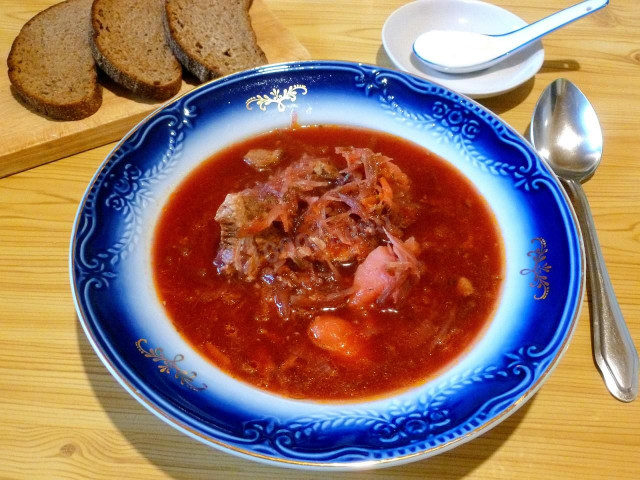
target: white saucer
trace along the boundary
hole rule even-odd
[[[387,54],[396,67],[407,72],[433,81],[473,98],[481,98],[493,96],[510,91],[528,80],[538,71],[544,61],[544,50],[540,41],[534,43],[500,63],[483,71],[461,74],[447,74],[431,69],[415,56],[412,50],[413,41],[422,33],[431,29],[455,29],[488,34],[502,34],[527,25],[525,21],[508,11],[494,5],[475,0],[419,0],[403,6],[391,14],[382,28],[382,41]]]

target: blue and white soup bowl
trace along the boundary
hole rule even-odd
[[[556,177],[521,136],[477,103],[436,84],[393,71],[355,63],[311,61],[267,66],[229,76],[199,87],[154,112],[130,132],[108,156],[91,181],[78,210],[70,248],[71,283],[79,319],[92,346],[109,371],[135,399],[167,423],[199,441],[242,457],[287,467],[348,470],[388,466],[429,457],[473,439],[505,419],[533,395],[560,360],[575,327],[584,290],[584,259],[574,214]],[[356,126],[385,131],[426,147],[450,163],[473,183],[493,211],[504,242],[506,272],[499,305],[486,331],[473,347],[435,378],[402,393],[371,401],[333,403],[294,400],[265,392],[229,377],[196,351],[175,329],[156,295],[151,268],[151,249],[155,224],[169,195],[196,166],[224,147],[259,133],[290,126],[293,117],[300,125],[335,124]]]

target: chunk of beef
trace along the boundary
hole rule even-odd
[[[285,317],[294,308],[311,310],[350,303],[356,306],[364,306],[372,302],[384,303],[387,299],[398,300],[411,284],[410,279],[419,274],[420,265],[411,252],[411,242],[399,240],[405,227],[412,223],[416,205],[412,202],[409,179],[391,159],[367,148],[339,147],[334,151],[346,160],[346,167],[341,169],[337,166],[341,161],[304,154],[296,161],[270,175],[268,179],[240,192],[227,195],[215,217],[221,228],[221,240],[215,263],[220,273],[249,281],[259,278],[273,290],[271,297]],[[258,169],[267,164],[274,152],[251,150],[250,154]],[[354,287],[341,283],[343,272],[357,266]]]
[[[280,162],[282,155],[282,150],[278,149],[271,150],[269,149],[252,149],[247,152],[244,157],[244,160],[247,164],[260,171],[272,168]]]
[[[236,272],[250,281],[255,279],[259,270],[266,260],[259,253],[252,237],[243,236],[242,232],[250,227],[252,223],[269,209],[271,202],[266,202],[257,196],[257,192],[251,189],[247,189],[237,193],[228,194],[216,213],[215,220],[219,223],[221,230],[221,239],[217,255],[214,263],[220,273],[232,274]]]

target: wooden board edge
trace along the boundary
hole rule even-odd
[[[108,122],[87,130],[76,132],[64,137],[64,144],[57,138],[32,145],[17,152],[9,152],[0,156],[0,178],[15,174],[75,154],[119,140],[132,128],[155,109],[149,109],[149,111],[140,113],[127,117]]]

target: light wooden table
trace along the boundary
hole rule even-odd
[[[0,479],[89,478],[93,479],[150,478],[318,478],[320,474],[293,471],[256,464],[213,450],[180,434],[147,412],[116,383],[94,354],[79,325],[71,298],[67,262],[70,232],[78,204],[93,173],[113,145],[107,145],[0,180]],[[604,128],[605,150],[603,164],[586,188],[613,283],[636,345],[640,345],[640,10],[636,0],[613,0],[609,7],[545,38],[546,61],[535,79],[507,95],[481,102],[523,133],[540,92],[555,78],[565,77],[576,83],[593,102]],[[452,451],[427,460],[388,469],[349,475],[353,478],[517,479],[640,479],[640,402],[621,404],[608,394],[592,360],[588,309],[585,305],[576,333],[564,358],[539,393],[513,416],[483,436]],[[385,17],[404,2],[397,0],[265,0],[275,14],[295,34],[315,59],[345,59],[391,66],[381,47],[380,34]],[[37,11],[54,2],[47,0],[3,0],[0,4],[0,48],[7,49],[23,23]],[[530,22],[576,1],[494,0]],[[327,478],[344,478],[346,474],[322,474]]]

